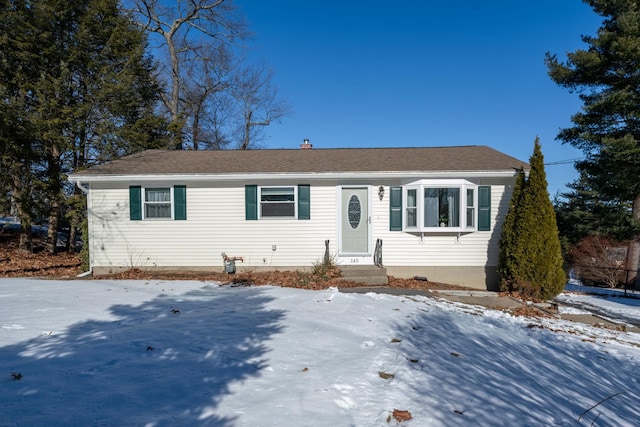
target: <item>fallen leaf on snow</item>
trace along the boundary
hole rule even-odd
[[[397,422],[401,422],[411,420],[412,416],[410,412],[406,410],[402,410],[394,409],[392,416],[396,419]]]
[[[392,379],[394,378],[394,374],[388,373],[381,371],[380,370],[379,375],[380,377],[384,379]]]

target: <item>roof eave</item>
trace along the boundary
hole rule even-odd
[[[73,174],[68,177],[69,181],[74,183],[109,182],[134,182],[138,181],[153,182],[165,182],[169,180],[183,182],[196,182],[213,181],[224,182],[241,180],[245,181],[250,180],[257,181],[279,179],[295,180],[358,179],[387,179],[410,178],[501,178],[512,177],[516,175],[516,168],[506,170],[493,170],[481,171],[477,170],[461,171],[404,171],[382,172],[315,172],[293,173],[250,173],[228,174],[143,174],[111,175]]]

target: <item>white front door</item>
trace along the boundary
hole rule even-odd
[[[343,254],[356,254],[365,255],[369,253],[369,224],[370,220],[369,216],[368,187],[363,187],[351,188],[347,187],[341,189],[341,252]]]

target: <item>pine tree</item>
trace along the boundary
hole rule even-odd
[[[602,23],[595,36],[581,36],[587,47],[566,54],[566,61],[562,62],[555,55],[547,54],[546,63],[551,79],[560,86],[578,94],[582,104],[581,110],[571,117],[572,127],[562,129],[558,136],[560,140],[582,150],[585,154],[585,160],[578,162],[575,168],[588,176],[592,188],[608,200],[618,200],[619,204],[629,204],[633,220],[626,228],[626,238],[628,242],[626,265],[629,270],[629,282],[640,284],[640,277],[637,273],[640,257],[640,184],[638,174],[640,167],[640,79],[638,71],[640,67],[640,2],[636,0],[584,0],[599,15],[603,17]]]
[[[2,186],[10,191],[15,210],[21,224],[19,250],[28,253],[32,251],[31,225],[34,205],[33,191],[35,186],[34,165],[37,159],[36,146],[34,139],[34,126],[29,116],[35,111],[36,99],[34,95],[33,82],[39,78],[38,28],[33,24],[33,12],[25,2],[11,1],[0,1],[0,77],[0,101],[2,105],[0,112],[0,178],[3,182]]]
[[[560,293],[566,282],[555,214],[548,192],[546,176],[544,169],[544,161],[538,137],[535,139],[533,154],[530,159],[531,168],[528,179],[524,180],[520,175],[516,186],[521,188],[517,191],[515,187],[509,212],[505,221],[506,231],[503,227],[503,236],[501,240],[501,250],[499,271],[501,275],[503,290],[520,292],[525,297],[537,299],[550,299]]]
[[[0,98],[5,109],[0,114],[0,142],[3,154],[0,165],[9,181],[23,229],[21,236],[21,249],[28,252],[31,248],[29,232],[31,217],[48,217],[49,235],[47,250],[52,253],[56,250],[58,222],[65,207],[65,174],[88,164],[90,159],[101,162],[146,148],[165,146],[166,123],[155,111],[161,95],[151,57],[145,53],[146,39],[144,34],[119,7],[118,0],[27,0],[21,1],[0,2],[0,79]]]
[[[520,203],[523,188],[525,185],[525,171],[521,168],[518,173],[513,189],[508,212],[503,223],[501,237],[499,244],[500,249],[498,265],[498,272],[501,278],[500,288],[504,291],[513,291],[513,273],[512,271],[515,261],[513,254],[515,238],[517,227],[516,221],[517,217],[517,210]]]
[[[561,194],[554,202],[558,227],[562,243],[568,249],[588,236],[604,236],[619,241],[624,241],[628,236],[629,227],[632,222],[630,203],[615,199],[608,199],[601,193],[593,189],[587,174],[581,171],[579,179],[568,185],[570,191]]]

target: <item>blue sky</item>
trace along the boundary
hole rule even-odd
[[[562,59],[565,53],[585,47],[580,35],[594,35],[602,19],[580,0],[461,0],[457,1],[407,0],[321,0],[235,0],[254,35],[248,56],[265,60],[275,72],[275,84],[293,107],[294,113],[268,129],[269,138],[263,143],[265,148],[296,148],[307,137],[316,148],[487,145],[527,162],[532,152],[535,137],[539,135],[546,164],[582,157],[582,152],[555,140],[559,129],[570,125],[570,116],[580,110],[579,97],[555,85],[548,76],[544,61],[545,52],[557,53]],[[571,164],[549,165],[546,169],[551,197],[578,176]]]

